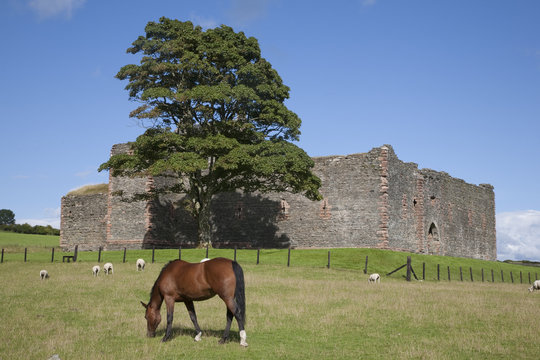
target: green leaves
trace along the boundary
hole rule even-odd
[[[289,96],[289,88],[284,85],[278,74],[265,59],[261,58],[258,42],[254,37],[247,38],[243,32],[236,33],[231,27],[223,26],[205,31],[189,22],[161,18],[158,22],[150,22],[146,27],[146,36],[139,36],[128,50],[129,53],[142,55],[140,65],[129,64],[121,68],[116,77],[129,82],[126,87],[132,100],[143,102],[145,107],[140,106],[130,115],[143,120],[150,119],[153,125],[172,125],[191,133],[190,127],[197,127],[204,123],[208,131],[215,134],[219,132],[217,122],[233,120],[251,124],[268,139],[282,138],[288,140],[297,140],[301,122],[297,115],[286,109],[283,103]]]
[[[149,22],[145,29],[147,35],[138,37],[127,51],[140,57],[140,65],[129,64],[121,68],[116,77],[129,83],[125,86],[131,99],[140,103],[129,115],[150,123],[150,128],[131,145],[131,153],[112,156],[99,170],[109,169],[113,176],[169,176],[177,178],[162,187],[143,194],[135,194],[131,201],[145,199],[167,191],[187,193],[192,214],[198,218],[200,242],[208,242],[210,237],[208,221],[210,200],[214,194],[240,189],[247,192],[289,191],[303,194],[313,200],[320,200],[320,179],[311,173],[314,163],[304,151],[288,141],[299,139],[301,119],[283,104],[289,96],[289,90],[271,64],[261,57],[258,41],[225,25],[205,31],[189,22],[161,18],[158,22]]]

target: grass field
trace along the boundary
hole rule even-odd
[[[177,303],[173,326],[174,334],[171,342],[161,343],[165,328],[164,320],[158,328],[158,338],[145,338],[146,322],[140,301],[148,301],[150,289],[163,265],[169,260],[178,256],[178,250],[156,250],[156,263],[150,263],[151,250],[128,252],[127,262],[122,264],[123,252],[104,252],[101,261],[113,261],[115,268],[114,276],[91,276],[91,267],[96,264],[96,252],[82,252],[78,263],[50,262],[50,249],[37,247],[25,264],[17,253],[9,253],[5,262],[0,265],[0,333],[0,359],[47,359],[55,353],[62,359],[174,359],[181,358],[242,359],[540,359],[538,312],[540,308],[540,293],[527,293],[528,284],[469,281],[403,281],[403,271],[388,277],[384,276],[380,285],[368,285],[363,271],[365,256],[369,255],[368,271],[384,274],[402,264],[408,254],[355,249],[332,250],[332,268],[326,269],[327,250],[292,250],[291,266],[287,268],[287,250],[266,250],[261,253],[260,264],[256,265],[256,251],[238,251],[237,257],[245,272],[246,282],[248,348],[240,348],[236,323],[233,323],[231,343],[217,345],[225,324],[225,307],[218,297],[195,304],[204,338],[199,344],[192,341],[195,334],[184,306]],[[434,268],[430,258],[439,263],[461,261],[458,266],[477,265],[518,272],[529,268],[496,262],[480,262],[464,259],[413,256],[413,266],[424,261],[427,268]],[[198,262],[205,254],[205,250],[182,250],[182,258]],[[135,271],[135,260],[140,254],[148,261],[145,272]],[[211,250],[210,256],[233,257],[232,250]],[[39,281],[39,272],[43,267],[49,271],[51,279]],[[5,247],[5,239],[0,235],[0,246]]]

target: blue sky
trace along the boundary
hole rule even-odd
[[[189,1],[175,0],[3,0],[0,4],[0,30],[3,35],[0,58],[0,149],[2,156],[0,171],[0,208],[13,209],[18,223],[59,225],[60,198],[69,191],[83,185],[108,182],[108,173],[97,173],[98,166],[108,158],[112,144],[133,140],[144,130],[127,115],[137,105],[129,101],[124,83],[114,78],[121,66],[139,61],[124,50],[142,33],[147,22],[163,16],[191,21],[208,29],[223,23],[258,39],[263,53],[291,89],[287,105],[303,119],[300,146],[313,156],[359,153],[390,143],[401,160],[444,172],[473,184],[490,183],[495,187],[499,259],[519,259],[540,260],[540,143],[540,2],[532,0],[352,0],[320,1],[268,0]]]

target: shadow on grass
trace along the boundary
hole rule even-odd
[[[184,336],[188,336],[194,339],[197,334],[193,328],[190,329],[177,326],[173,326],[172,331],[171,338],[167,342],[171,341],[177,337]],[[201,329],[203,338],[214,338],[218,341],[220,340],[223,334],[224,330],[212,330],[214,329],[205,330]],[[228,342],[239,342],[240,340],[239,332],[231,330],[229,334]],[[156,338],[163,338],[167,329],[165,328],[156,331]]]

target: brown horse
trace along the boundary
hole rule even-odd
[[[246,334],[244,329],[245,317],[245,294],[243,270],[237,262],[223,258],[216,258],[200,263],[190,263],[180,260],[170,261],[162,270],[152,288],[149,304],[141,303],[146,309],[145,317],[147,321],[147,336],[154,337],[157,327],[161,320],[160,309],[164,300],[167,308],[167,329],[162,341],[166,341],[171,338],[174,307],[175,302],[184,302],[197,333],[194,341],[200,341],[202,333],[198,324],[193,302],[205,300],[217,295],[225,302],[227,309],[227,323],[222,337],[219,342],[223,343],[227,341],[233,317],[237,320],[240,337],[240,344],[247,347]]]

